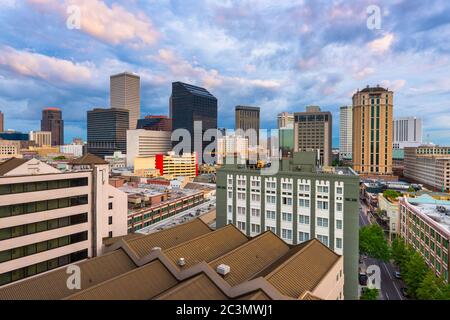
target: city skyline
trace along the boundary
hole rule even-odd
[[[273,6],[265,2],[232,2],[222,6],[212,1],[200,1],[186,8],[182,2],[138,4],[105,3],[101,1],[74,1],[83,9],[89,10],[89,19],[94,22],[105,16],[112,17],[108,22],[112,31],[131,20],[129,33],[104,32],[82,22],[80,31],[66,28],[66,10],[61,10],[61,2],[53,1],[39,2],[30,0],[25,2],[1,1],[1,25],[4,31],[0,37],[0,108],[5,114],[5,129],[24,131],[39,129],[40,111],[47,106],[61,107],[64,113],[66,142],[79,135],[86,139],[86,111],[98,107],[109,108],[109,75],[129,70],[138,73],[142,81],[142,103],[141,118],[148,114],[167,114],[171,82],[183,81],[204,87],[218,98],[219,127],[233,128],[233,106],[242,104],[261,107],[261,128],[276,128],[277,114],[282,111],[297,112],[312,104],[332,113],[337,120],[340,106],[350,104],[352,94],[368,85],[373,86],[379,84],[396,92],[394,116],[419,116],[424,118],[424,139],[443,145],[450,136],[448,116],[444,114],[449,100],[449,83],[444,79],[450,68],[445,42],[439,40],[448,30],[449,5],[442,1],[435,1],[431,7],[423,3],[399,1],[392,5],[384,1],[378,3],[382,13],[382,25],[380,30],[366,28],[368,1],[328,4],[305,1],[304,5],[290,1]],[[23,36],[20,40],[14,36],[17,18],[31,22],[18,27]],[[338,122],[333,124],[333,147],[339,143]],[[64,38],[65,42],[49,42],[47,37]],[[415,17],[414,25],[407,22],[409,14]],[[286,20],[275,17],[288,14]],[[42,20],[48,28],[42,30]],[[197,14],[201,8],[206,15]],[[336,59],[341,59],[342,63],[336,64]]]

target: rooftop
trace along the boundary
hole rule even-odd
[[[445,230],[450,233],[450,201],[446,200],[439,200],[432,198],[430,195],[424,194],[416,198],[407,198],[408,203],[411,204],[418,209],[423,214],[430,218]]]
[[[68,163],[71,165],[92,165],[90,166],[97,165],[104,165],[109,164],[108,162],[104,160],[97,156],[87,153],[89,154],[86,154],[81,157],[74,159]]]
[[[173,85],[175,84],[179,84],[180,85],[186,90],[190,93],[195,95],[207,97],[216,99],[211,93],[204,88],[189,84],[181,82],[174,82]]]

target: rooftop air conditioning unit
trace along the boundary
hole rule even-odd
[[[179,258],[177,264],[179,264],[177,265],[181,267],[185,266],[186,262],[185,263],[185,258]]]
[[[224,276],[230,272],[230,266],[228,265],[222,264],[217,267],[217,273],[223,276]]]

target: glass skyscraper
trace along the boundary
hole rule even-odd
[[[209,129],[217,129],[217,98],[203,88],[180,82],[174,82],[172,85],[172,93],[170,99],[170,118],[172,118],[173,130],[180,129],[185,129],[191,134],[191,143],[190,150],[184,150],[187,152],[196,152],[199,157],[199,162],[204,163],[203,155],[205,147],[217,141],[203,141],[203,134]],[[201,121],[202,129],[202,135],[194,137],[194,122]],[[173,141],[173,146],[176,146],[182,139],[178,141]]]

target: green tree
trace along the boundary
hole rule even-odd
[[[359,236],[360,241],[359,244],[359,252],[365,254],[373,258],[382,260],[387,261],[390,257],[390,250],[386,240],[384,236],[384,231],[379,225],[373,224],[374,225],[366,226],[360,229]]]
[[[402,268],[404,267],[406,262],[409,260],[409,252],[407,247],[402,239],[396,238],[398,239],[394,239],[391,245],[391,256],[394,260],[395,264],[396,264]]]
[[[423,258],[419,253],[414,251],[415,252],[411,253],[409,259],[405,263],[402,269],[402,274],[404,281],[408,288],[408,291],[414,299],[417,297],[417,291],[425,277],[427,273],[427,267]]]
[[[395,200],[400,196],[402,196],[402,193],[397,191],[388,189],[383,192],[383,196],[387,199],[389,198]]]
[[[360,297],[360,300],[377,300],[379,296],[379,290],[375,288],[366,288],[365,290]]]
[[[415,192],[416,190],[412,187],[410,186],[407,191],[411,193]]]
[[[437,277],[433,271],[434,270],[429,270],[417,290],[416,295],[417,298],[423,300],[450,300],[450,288],[449,286],[442,277]]]

